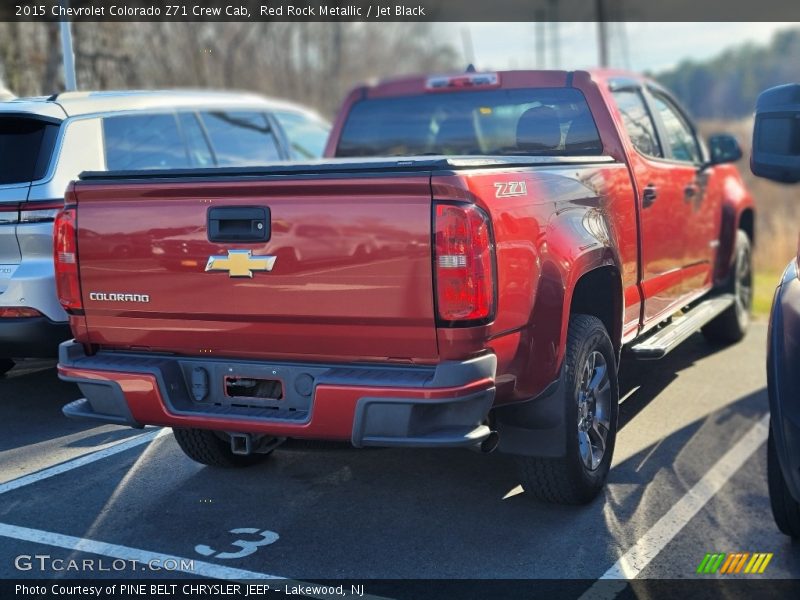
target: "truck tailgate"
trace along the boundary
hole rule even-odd
[[[341,176],[189,181],[164,180],[79,182],[76,186],[79,268],[89,342],[111,348],[175,352],[182,354],[268,358],[272,357],[429,360],[437,357],[431,259],[431,194],[429,173],[417,172],[400,175]],[[221,236],[235,235],[252,215],[266,214],[269,241],[210,241],[209,221],[222,215]],[[276,257],[271,270],[263,270],[268,264],[258,257]],[[251,251],[243,256],[232,251]]]

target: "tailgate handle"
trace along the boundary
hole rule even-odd
[[[271,231],[269,207],[218,207],[209,209],[208,214],[208,224],[207,229],[209,242],[265,242],[269,240]]]

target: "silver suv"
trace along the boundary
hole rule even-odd
[[[56,357],[58,343],[70,337],[67,317],[56,298],[52,251],[52,220],[62,204],[66,185],[83,171],[259,165],[284,160],[320,158],[329,133],[329,125],[314,113],[294,104],[269,100],[254,95],[206,92],[124,92],[69,92],[45,98],[23,98],[0,103],[0,375],[14,366],[13,357]]]

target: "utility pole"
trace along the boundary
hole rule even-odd
[[[608,33],[606,19],[607,17],[605,9],[605,0],[596,0],[596,13],[598,29],[598,51],[599,65],[602,67],[607,67],[609,62],[608,57]]]
[[[71,22],[66,19],[62,19],[60,23],[62,51],[64,70],[65,91],[74,91],[77,89],[71,26]],[[61,4],[64,8],[68,7],[69,0],[61,0]]]
[[[470,26],[466,25],[461,28],[462,50],[465,61],[468,65],[475,65],[475,59],[474,50]]]
[[[552,68],[557,69],[561,68],[560,59],[560,48],[559,25],[558,4],[558,0],[550,0],[550,12],[549,19],[550,23],[551,51],[551,56]]]
[[[545,11],[541,10],[535,11],[536,27],[535,35],[536,51],[536,63],[537,69],[546,69],[546,46]]]

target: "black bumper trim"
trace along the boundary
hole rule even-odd
[[[486,355],[462,362],[450,361],[426,367],[363,364],[343,365],[325,365],[278,362],[229,361],[119,352],[101,352],[93,356],[86,356],[82,345],[70,340],[61,344],[59,366],[99,371],[145,373],[155,377],[162,397],[170,413],[197,417],[220,416],[208,407],[192,401],[182,367],[198,365],[245,369],[266,369],[286,372],[288,383],[294,373],[313,373],[315,383],[358,387],[398,386],[414,390],[456,387],[495,377],[496,356]],[[355,446],[461,447],[479,445],[492,431],[483,423],[494,401],[495,387],[490,388],[466,396],[443,399],[364,397],[358,399],[353,426],[352,441]],[[73,378],[60,375],[61,380],[76,382],[87,397],[63,408],[66,416],[141,427],[132,417],[122,390],[116,382]],[[223,415],[244,421],[297,422],[299,413],[280,419],[278,410],[248,410],[249,414]],[[300,422],[313,419],[313,392],[306,412]]]
[[[494,387],[462,397],[441,399],[361,397],[357,404],[353,423],[352,444],[356,447],[372,446],[413,447],[461,447],[478,445],[490,435],[491,430],[483,423],[494,401],[495,391]]]
[[[108,381],[89,380],[69,377],[58,375],[64,381],[76,383],[85,397],[69,403],[62,408],[63,415],[76,419],[97,421],[139,428],[144,427],[133,418],[121,388],[116,382]]]

